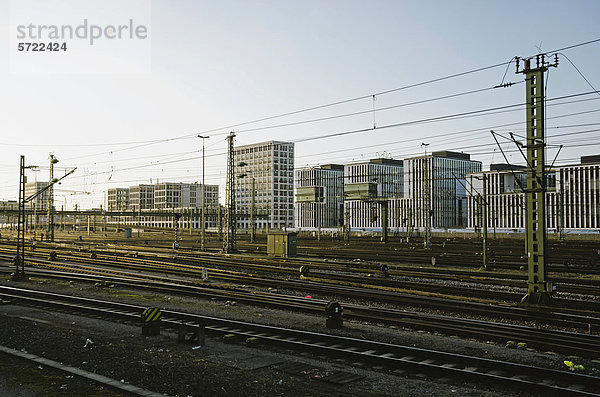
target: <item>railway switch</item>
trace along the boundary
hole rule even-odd
[[[143,311],[142,316],[142,323],[143,321],[142,330],[142,335],[147,336],[153,336],[160,335],[160,325],[162,316],[162,312],[160,308],[148,308]]]
[[[337,302],[332,302],[328,303],[325,309],[326,313],[328,317],[326,321],[326,328],[343,328],[343,307]]]
[[[57,255],[56,251],[51,251],[49,255],[49,260],[54,261],[57,259]]]

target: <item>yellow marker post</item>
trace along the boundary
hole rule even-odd
[[[143,311],[142,316],[142,323],[143,321],[142,330],[142,335],[147,336],[153,336],[160,335],[160,324],[162,316],[162,312],[160,308],[148,308]]]

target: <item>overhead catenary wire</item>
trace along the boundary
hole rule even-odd
[[[471,145],[466,147],[462,146],[459,148],[451,148],[447,150],[456,150],[478,148],[482,148],[490,146],[489,144],[483,144],[481,145]],[[591,130],[581,131],[572,133],[568,133],[568,135],[572,135],[581,134],[592,132]],[[593,145],[594,146],[598,145],[598,143],[588,143],[584,146],[589,146]],[[222,172],[214,175],[216,179],[222,176]],[[410,153],[406,155],[409,156],[413,155],[416,156],[421,153]],[[483,154],[487,152],[474,152],[473,155]],[[193,175],[186,175],[182,178],[193,178]],[[96,182],[95,184],[108,184],[108,182],[104,183],[100,183]],[[573,145],[565,145],[565,147],[573,147]],[[115,170],[105,171],[104,174]],[[208,175],[212,179],[213,175]],[[81,177],[87,177],[88,175],[84,176],[78,176]],[[581,142],[578,139],[577,142]],[[575,146],[581,146],[580,144]],[[509,150],[508,152],[513,152]],[[134,181],[139,181],[138,179]],[[507,139],[509,138],[504,138]]]
[[[463,151],[466,149],[473,149],[491,147],[496,145],[492,143],[484,143],[486,144],[463,145],[444,148],[448,151]],[[414,151],[415,152],[407,152],[399,153],[393,157],[407,158],[420,156],[422,153]],[[582,143],[581,138],[574,141],[582,145],[567,145],[568,141],[557,141],[553,144],[557,145],[565,143],[564,147],[586,146],[586,143]],[[346,156],[342,157],[328,158],[328,162],[340,159],[350,159]],[[469,153],[474,156],[487,153],[491,154],[495,152],[471,152]],[[589,146],[597,146],[600,142],[592,141],[587,141]],[[592,132],[589,130],[584,130],[571,135],[582,134],[586,134]],[[513,144],[512,140],[497,133],[495,133],[510,142],[511,146]],[[317,166],[320,162],[316,163],[312,163],[306,164],[306,167]],[[507,152],[517,152],[516,148],[514,151],[510,150],[504,150]]]
[[[319,135],[311,137],[295,139],[291,141],[297,143],[310,141],[327,138],[347,135],[361,133],[383,129],[427,123],[445,120],[471,116],[471,115],[482,114],[499,110],[511,109],[525,106],[525,103],[514,104],[494,107],[489,108],[457,113],[446,115],[432,117],[404,122],[388,124],[374,128],[370,127],[359,129]],[[546,100],[550,101],[571,98],[590,94],[590,92],[586,92],[584,93],[572,94]]]
[[[378,93],[366,95],[360,98],[372,98],[373,95],[381,95],[398,90],[410,88],[446,79],[477,72],[487,68],[480,68],[469,71],[436,79],[428,80],[424,82],[402,87],[395,89],[386,91],[382,91]],[[237,124],[238,125],[247,125],[265,120],[266,119],[272,119],[280,117],[285,117],[286,115],[295,114],[299,112],[309,111],[313,109],[321,108],[321,106],[303,109],[298,111],[285,113],[280,115],[271,116],[267,118],[252,120],[248,122]],[[600,41],[600,39],[597,39],[561,48],[561,49],[550,51],[546,52],[550,54],[554,52],[565,51],[569,49],[593,43]],[[167,138],[167,139],[151,141],[136,141],[135,144],[145,145],[149,145],[162,142],[167,142],[173,140],[186,138],[183,136],[181,137]],[[510,61],[504,63],[490,66],[489,68],[497,67],[503,65],[510,66]],[[333,106],[339,103],[343,103],[346,101],[337,101],[322,106]],[[195,158],[174,160],[173,162],[181,161],[182,162],[189,161],[199,158]],[[171,162],[164,162],[159,165],[167,164],[171,164]],[[125,148],[122,150],[128,150],[132,148]],[[351,98],[358,100],[359,97]],[[210,130],[212,131],[216,131],[220,129]],[[151,165],[143,165],[150,167]],[[584,114],[585,112],[580,113]]]
[[[236,133],[242,133],[260,131],[277,128],[280,128],[330,120],[341,118],[378,112],[410,106],[421,104],[429,103],[441,100],[454,98],[467,95],[484,92],[496,89],[498,87],[487,87],[481,89],[473,90],[432,98],[422,100],[399,104],[367,110],[320,118],[287,123],[241,130],[236,130]],[[373,124],[373,129],[377,129],[375,121]]]
[[[304,113],[349,103],[392,93],[435,83],[484,71],[507,65],[507,71],[514,58],[508,61],[503,62],[448,75],[398,87],[342,100],[336,101],[292,111],[255,119],[249,121],[227,125],[207,130],[201,131],[200,134],[211,133],[241,127],[243,126]],[[139,144],[141,145],[121,150],[126,150],[138,148],[144,145],[149,145],[181,139],[195,137],[199,132],[195,132],[189,134],[157,140],[147,141],[136,141],[128,143],[121,143],[118,145],[133,144]],[[545,52],[546,55],[550,55],[571,49],[595,43],[600,42],[600,38],[582,42]],[[107,144],[87,144],[90,145],[108,145]],[[226,135],[227,133],[223,132],[219,135]],[[501,83],[504,82],[505,73]]]
[[[311,107],[261,118],[204,131],[203,133],[213,132],[223,130],[275,119],[297,114],[308,112],[319,109],[330,107],[377,96],[434,83],[483,71],[506,65],[507,69],[513,61],[512,57],[510,61],[487,66],[445,76],[395,88],[374,93]],[[133,149],[154,144],[196,136],[196,132],[192,134],[184,135],[177,137],[148,141],[135,141],[130,143],[140,144],[131,147],[115,150],[111,152]],[[567,50],[595,43],[600,41],[600,39],[595,39],[584,42],[578,43],[560,48],[555,50],[547,51],[546,54],[560,53]],[[577,71],[579,69],[565,56]],[[127,143],[119,143],[118,145],[123,145]],[[85,144],[89,146],[95,144]],[[108,145],[106,144],[96,144],[99,145]],[[84,157],[89,157],[89,154]]]
[[[487,66],[445,76],[395,88],[378,92],[324,104],[283,113],[239,123],[233,124],[169,138],[147,141],[140,141],[132,142],[136,145],[130,147],[78,157],[73,157],[68,160],[85,157],[102,155],[114,152],[118,152],[135,149],[156,144],[185,139],[195,138],[199,134],[209,134],[226,136],[229,132],[219,132],[257,123],[286,117],[349,103],[370,98],[374,96],[380,96],[408,89],[422,86],[446,80],[471,74],[495,68],[501,66],[505,65],[511,61]],[[94,144],[80,145],[83,146],[94,146]]]
[[[570,147],[593,146],[600,146],[600,141],[594,142],[581,143],[581,140],[576,140],[577,144],[571,145],[564,144],[564,148]],[[215,174],[208,174],[208,180],[218,179],[222,177],[223,173],[217,173]],[[119,181],[117,182],[122,183],[134,183],[136,182],[147,183],[147,180],[133,179],[135,180]],[[488,151],[483,151],[471,152],[472,155],[478,155],[491,154],[495,151]],[[470,148],[476,148],[478,147],[483,148],[493,146],[493,144],[485,144],[481,145],[474,145]],[[518,151],[515,149],[510,150],[505,150],[506,153],[515,153]],[[419,156],[421,153],[412,153],[407,155],[407,157],[411,156]],[[450,148],[446,150],[450,151],[455,150],[459,150],[463,147],[460,148]],[[186,175],[181,178],[193,178],[194,176]],[[105,184],[109,184],[106,182],[99,182],[100,185]],[[564,161],[557,161],[557,163],[564,163]],[[568,161],[576,160],[578,159],[568,159]],[[70,186],[71,183],[68,183],[67,186]]]
[[[372,127],[364,129],[347,131],[321,135],[312,137],[302,138],[292,141],[296,143],[310,141],[319,139],[352,134],[370,131],[380,130],[389,128],[407,126],[417,124],[439,121],[478,114],[484,114],[491,111],[502,109],[509,109],[524,106],[524,103],[515,104],[466,112],[434,117],[406,122],[392,124],[380,126],[374,129]],[[158,161],[153,163],[104,171],[97,172],[89,175],[100,175],[112,172],[120,172],[155,166],[158,166],[200,159],[200,155],[183,159],[179,159],[168,161]],[[583,93],[572,94],[550,99],[549,101],[571,98],[590,94],[589,92]],[[224,151],[223,153],[208,154],[206,157],[220,156],[225,155]],[[77,178],[78,176],[70,178],[73,179]],[[595,111],[600,111],[599,109]]]
[[[558,53],[562,56],[566,58],[569,63],[573,66],[578,73],[593,90],[599,95],[600,95],[600,93],[591,83],[580,70],[570,59],[568,56],[563,53]]]

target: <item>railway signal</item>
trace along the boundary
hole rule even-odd
[[[343,307],[337,302],[332,302],[327,303],[325,310],[328,317],[326,321],[326,328],[343,328]]]
[[[178,231],[179,221],[181,218],[183,214],[181,213],[175,213],[174,218],[174,224],[175,240],[173,244],[173,248],[176,249],[180,248],[179,247],[178,236]]]

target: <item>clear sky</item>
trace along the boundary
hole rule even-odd
[[[201,142],[197,134],[211,135],[206,141],[206,182],[224,186],[226,135],[232,128],[237,132],[236,145],[272,140],[296,141],[296,167],[336,162],[341,163],[382,156],[400,158],[422,153],[421,143],[429,143],[427,150],[460,150],[485,163],[504,161],[489,131],[524,133],[524,111],[521,107],[428,123],[409,123],[420,120],[524,103],[523,75],[515,73],[515,64],[504,65],[429,84],[385,93],[391,90],[510,61],[515,56],[531,56],[600,38],[600,1],[334,1],[141,1],[102,2],[109,11],[54,5],[53,14],[42,13],[31,0],[31,23],[49,24],[118,17],[123,20],[147,16],[147,54],[134,44],[116,55],[105,51],[101,45],[89,47],[62,70],[45,70],[50,54],[29,54],[38,70],[22,70],[12,57],[17,43],[13,22],[29,16],[20,4],[18,17],[12,13],[10,0],[0,0],[0,200],[17,199],[19,155],[26,155],[26,163],[44,166],[39,172],[28,171],[29,180],[48,180],[48,158],[51,151],[59,160],[56,177],[72,167],[78,168],[57,190],[56,204],[72,208],[75,201],[86,207],[100,207],[108,188],[160,181],[201,181]],[[548,100],[548,143],[565,145],[556,163],[577,163],[580,155],[600,154],[600,94]],[[586,93],[593,90],[576,69],[596,88],[600,90],[600,42],[562,51],[577,68],[561,55],[559,67],[549,70],[547,99]],[[104,61],[122,60],[140,49],[139,62],[124,73],[111,71]],[[246,122],[355,98],[363,99],[251,124]],[[504,141],[510,162],[523,163],[514,145]],[[374,124],[379,128],[365,132],[301,141],[334,133],[372,128]],[[87,61],[99,69],[85,72],[71,71]],[[503,81],[522,84],[466,94],[498,85]],[[287,124],[349,114],[355,115],[293,125]],[[557,149],[549,147],[548,158],[552,161]],[[463,95],[431,101],[437,97]]]

